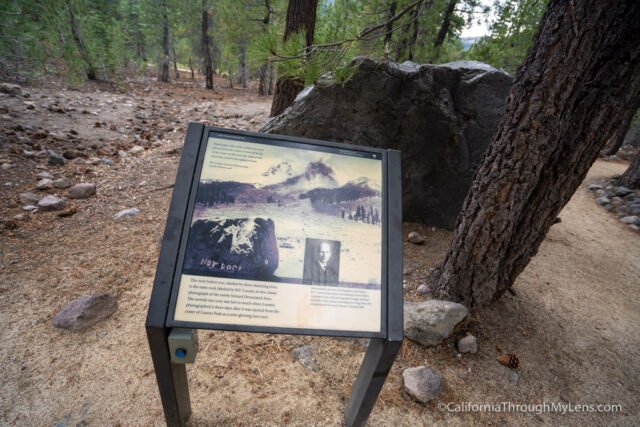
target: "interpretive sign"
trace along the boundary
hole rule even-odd
[[[176,180],[147,319],[147,329],[167,422],[183,422],[189,407],[186,374],[165,355],[155,353],[165,351],[167,338],[172,328],[233,330],[239,331],[365,337],[372,340],[347,411],[347,424],[366,419],[402,340],[402,291],[400,161],[396,151],[280,136],[206,127],[190,124]]]

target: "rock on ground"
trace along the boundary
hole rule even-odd
[[[423,236],[416,232],[410,232],[408,235],[408,241],[415,244],[423,244],[425,240]]]
[[[315,349],[314,345],[309,344],[293,349],[291,352],[294,358],[300,362],[306,369],[313,371],[319,371],[319,366],[313,356]]]
[[[44,178],[46,179],[41,179],[36,185],[36,189],[40,190],[44,190],[51,189],[54,187],[54,183],[52,179]]]
[[[41,196],[31,192],[27,192],[25,193],[21,193],[19,196],[19,200],[24,204],[30,205],[34,205],[38,203],[38,201],[43,197]]]
[[[471,335],[467,335],[458,341],[458,351],[461,353],[476,353],[478,349],[477,344],[477,340],[475,336]]]
[[[469,61],[438,65],[406,63],[380,62],[369,59],[357,58],[358,70],[346,83],[327,87],[313,86],[304,90],[284,113],[270,120],[262,129],[267,132],[401,150],[403,173],[403,214],[405,221],[423,222],[452,229],[477,168],[504,112],[512,77],[504,72],[482,63]]]
[[[0,92],[8,94],[13,96],[20,95],[22,94],[22,90],[21,86],[15,84],[7,83],[0,83]]]
[[[36,206],[42,210],[53,211],[60,210],[64,209],[66,203],[65,200],[52,195],[49,195],[42,198],[38,201]]]
[[[115,298],[110,294],[107,293],[98,295],[88,295],[82,296],[68,303],[53,319],[54,326],[65,329],[74,330],[81,330],[86,329],[102,320],[107,318],[116,312],[118,306]]]
[[[138,208],[131,208],[123,210],[122,210],[115,214],[113,218],[117,220],[124,217],[133,217],[139,215],[140,211]]]
[[[403,371],[404,390],[413,398],[422,403],[426,403],[436,398],[442,390],[443,384],[443,378],[441,374],[432,368],[424,366],[419,367],[408,368]]]
[[[68,196],[73,199],[84,199],[90,197],[96,193],[96,185],[92,183],[80,183],[72,186],[68,191]]]
[[[405,302],[404,309],[404,330],[407,337],[423,345],[432,346],[438,344],[450,336],[453,331],[455,326],[468,315],[468,311],[466,307],[460,304],[448,301],[432,300],[420,302]]]

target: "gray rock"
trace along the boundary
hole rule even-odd
[[[52,195],[47,195],[38,201],[36,206],[42,210],[53,211],[60,210],[64,209],[66,203],[65,200]]]
[[[132,217],[139,215],[140,211],[138,208],[131,208],[123,210],[122,210],[115,214],[113,218],[117,220],[121,218]]]
[[[137,146],[133,146],[132,148],[128,150],[128,153],[132,155],[138,154],[144,151],[144,147],[136,145]]]
[[[29,192],[25,193],[21,193],[19,196],[19,200],[22,202],[21,203],[33,205],[37,204],[38,202],[42,197],[42,196]]]
[[[106,165],[110,166],[114,164],[115,163],[111,160],[106,158],[103,158],[99,160],[100,163]]]
[[[420,244],[424,243],[425,240],[423,236],[416,232],[410,232],[408,235],[408,241],[415,244]]]
[[[319,366],[317,362],[313,357],[315,350],[315,346],[310,344],[293,349],[291,352],[294,358],[300,362],[306,369],[313,371],[319,371]]]
[[[635,215],[633,216],[627,216],[620,219],[620,221],[626,224],[629,224],[640,225],[640,217]]]
[[[34,211],[38,209],[38,207],[33,205],[26,205],[22,207],[23,210],[28,211]]]
[[[22,213],[15,215],[13,218],[20,221],[25,220],[27,218],[26,214]]]
[[[404,325],[405,335],[409,338],[423,345],[432,346],[438,344],[450,336],[453,331],[454,327],[468,315],[468,309],[460,304],[448,301],[432,300],[420,302],[405,302],[404,307]]]
[[[640,226],[633,224],[629,224],[629,227],[634,230],[636,231],[640,231]]]
[[[518,383],[519,379],[518,373],[512,370],[511,369],[509,377],[509,381],[510,383],[515,385]]]
[[[84,199],[88,198],[96,193],[96,185],[92,183],[80,183],[72,186],[68,191],[68,196],[73,199]]]
[[[604,196],[597,198],[596,201],[599,204],[604,206],[605,205],[610,203],[610,199],[608,197]]]
[[[424,284],[420,284],[417,289],[417,293],[421,295],[425,295],[429,294],[430,290],[429,287]]]
[[[5,170],[11,169],[13,166],[12,164],[8,163],[2,163],[4,164],[0,165],[0,169]]]
[[[54,187],[64,189],[64,188],[68,188],[72,186],[72,181],[65,177],[54,180],[53,183]]]
[[[617,196],[612,198],[611,199],[611,204],[614,206],[619,206],[623,204],[624,203],[623,199]]]
[[[467,335],[458,341],[458,351],[461,353],[477,353],[478,348],[477,345],[477,340],[475,336],[471,335]]]
[[[603,188],[603,186],[598,184],[592,184],[588,186],[588,190],[589,190],[593,191],[598,190]]]
[[[107,293],[98,295],[88,295],[82,296],[68,303],[53,319],[54,326],[65,329],[72,330],[82,330],[86,329],[100,321],[105,319],[115,313],[118,307],[116,299],[110,294]]]
[[[45,171],[40,171],[42,172],[37,173],[36,177],[40,180],[45,179],[53,179],[53,177],[49,172]]]
[[[424,366],[419,367],[408,368],[403,371],[403,376],[404,390],[413,398],[422,403],[426,403],[438,397],[443,387],[443,378],[441,374],[432,368]]]
[[[0,92],[8,94],[13,96],[20,95],[22,94],[22,90],[21,86],[15,84],[7,83],[0,83]]]
[[[46,178],[41,180],[36,184],[36,188],[39,190],[45,190],[52,189],[54,186],[53,180]]]
[[[56,166],[57,165],[64,165],[67,163],[67,159],[65,159],[62,155],[58,153],[53,151],[49,151],[48,156],[48,164]]]
[[[503,114],[512,79],[508,74],[485,64],[470,62],[437,65],[405,63],[379,62],[369,59],[357,58],[358,70],[345,84],[328,86],[314,86],[305,90],[285,113],[271,119],[261,130],[268,132],[401,150],[403,154],[403,213],[405,221],[420,221],[449,229],[453,227],[476,170]]]
[[[625,196],[633,192],[634,191],[624,186],[617,186],[619,187],[614,187],[613,191],[616,196]]]

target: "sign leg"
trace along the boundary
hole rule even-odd
[[[345,411],[345,421],[347,427],[357,427],[364,426],[373,408],[384,383],[394,361],[401,347],[402,341],[391,341],[384,339],[371,339]]]
[[[147,334],[159,389],[167,426],[172,427],[183,427],[191,411],[186,368],[185,364],[175,364],[171,363],[170,352],[168,342],[169,328],[163,328],[147,327]]]

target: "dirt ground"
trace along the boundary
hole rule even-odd
[[[0,294],[1,424],[27,426],[142,426],[163,425],[164,420],[144,328],[144,324],[163,228],[187,122],[200,121],[219,126],[256,130],[266,121],[271,99],[256,97],[255,90],[221,89],[208,93],[188,81],[163,86],[150,80],[111,85],[94,83],[80,90],[66,90],[51,83],[22,88],[30,98],[0,96],[0,162],[13,165],[0,173]],[[368,423],[372,426],[455,425],[640,425],[640,259],[640,236],[596,204],[586,186],[625,170],[627,163],[598,161],[561,215],[562,222],[553,226],[538,254],[517,281],[514,295],[507,295],[491,307],[476,312],[451,339],[432,349],[406,340]],[[200,331],[201,351],[195,364],[188,367],[193,414],[190,426],[260,425],[327,426],[343,424],[343,410],[366,348],[363,340]],[[95,182],[98,195],[74,202],[76,214],[59,218],[55,212],[22,212],[18,194],[34,190],[37,172],[43,171],[78,182]],[[419,300],[415,291],[446,252],[451,232],[416,224],[405,224],[405,233],[418,230],[427,237],[424,246],[405,244],[405,298]],[[55,329],[50,320],[68,301],[83,294],[109,292],[116,297],[120,308],[113,316],[81,333]],[[402,392],[402,369],[426,364],[442,372],[446,386],[438,399],[423,406]],[[551,413],[534,407],[524,412],[453,412],[463,401],[478,404],[619,404],[623,409],[616,413]],[[45,158],[26,158],[22,150],[37,152],[42,149],[77,150],[66,166],[48,166]],[[292,356],[291,349],[313,343],[319,371],[308,370]],[[516,384],[510,370],[496,362],[497,348],[519,354],[521,363]],[[478,336],[479,353],[461,356],[455,349],[455,340],[469,331]],[[140,216],[116,221],[112,215],[131,206],[140,209]],[[140,155],[124,155],[134,144],[146,148]],[[438,407],[450,403],[448,412]],[[48,191],[63,195],[65,190]]]

